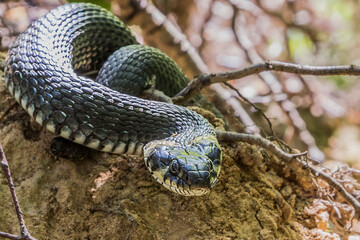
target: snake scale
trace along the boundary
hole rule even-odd
[[[191,196],[199,196],[208,192],[218,180],[222,155],[213,126],[203,117],[187,108],[167,103],[147,100],[137,97],[153,86],[171,97],[187,84],[188,80],[178,66],[166,55],[155,48],[140,45],[127,27],[111,13],[96,5],[85,3],[75,3],[61,6],[51,11],[30,25],[17,39],[9,51],[5,63],[5,82],[11,94],[34,119],[50,131],[72,141],[101,151],[120,154],[124,153],[143,155],[148,169],[154,178],[165,187],[182,195]],[[86,73],[98,72],[97,76],[93,77]]]

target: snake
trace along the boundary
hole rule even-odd
[[[154,178],[167,189],[185,196],[200,196],[206,194],[218,182],[222,158],[222,152],[213,126],[201,115],[185,107],[165,102],[141,98],[140,96],[150,89],[156,88],[171,98],[190,81],[177,64],[169,57],[158,49],[140,44],[127,26],[109,11],[99,6],[88,3],[72,3],[57,7],[32,23],[24,32],[19,35],[9,50],[5,62],[5,83],[10,93],[35,121],[50,131],[64,138],[79,144],[108,153],[140,155],[144,157],[146,167]]]

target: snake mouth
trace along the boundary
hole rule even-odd
[[[210,187],[194,187],[191,185],[186,184],[182,179],[170,179],[168,178],[164,180],[164,178],[162,175],[158,174],[155,172],[151,172],[152,175],[156,180],[158,182],[162,185],[169,190],[170,190],[184,196],[201,196],[206,194],[210,191]],[[149,171],[152,169],[148,167]]]

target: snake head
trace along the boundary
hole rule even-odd
[[[203,137],[196,139],[189,145],[185,146],[164,140],[162,141],[153,141],[147,144],[144,149],[145,163],[148,169],[156,180],[168,189],[185,196],[201,196],[208,192],[217,182],[220,171],[221,157],[222,159],[220,147],[216,140]]]

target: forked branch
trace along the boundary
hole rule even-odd
[[[225,82],[231,80],[243,78],[251,75],[260,73],[266,71],[272,71],[292,73],[302,75],[314,75],[318,76],[335,75],[360,75],[360,67],[355,65],[335,66],[313,66],[290,63],[275,61],[266,61],[263,63],[255,64],[249,67],[238,70],[226,72],[205,74],[198,76],[185,88],[174,97],[173,100],[174,103],[182,103],[186,101],[193,96],[199,93],[203,88],[212,84],[217,83]]]
[[[217,137],[220,142],[234,142],[238,141],[256,145],[261,147],[267,150],[275,155],[279,159],[287,161],[296,160],[301,167],[305,167],[310,169],[311,173],[327,182],[330,186],[337,190],[349,203],[353,206],[358,217],[360,217],[360,204],[358,200],[353,196],[335,179],[329,175],[313,166],[308,164],[306,160],[310,160],[317,163],[315,160],[310,158],[306,152],[294,154],[287,153],[280,149],[279,147],[269,140],[257,135],[241,133],[230,132],[216,131]]]
[[[8,162],[6,158],[2,147],[0,143],[0,159],[1,167],[6,178],[7,179],[11,194],[13,202],[14,203],[17,216],[20,227],[21,236],[18,236],[3,232],[0,232],[0,236],[6,238],[13,239],[34,240],[36,240],[29,233],[25,224],[25,223],[20,206],[15,190],[15,186],[11,176],[11,174]]]

